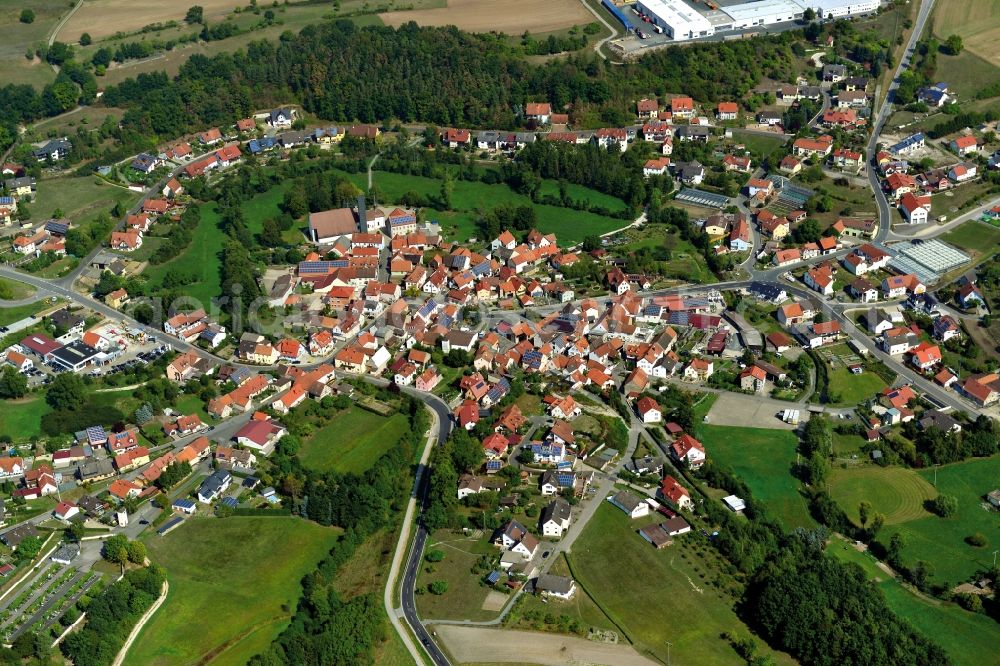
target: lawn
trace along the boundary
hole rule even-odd
[[[574,245],[590,235],[602,234],[627,225],[629,221],[601,216],[588,212],[548,205],[534,205],[528,197],[517,193],[504,184],[492,185],[476,181],[455,181],[451,199],[451,211],[427,210],[428,216],[454,229],[454,238],[463,240],[478,236],[476,225],[477,213],[486,211],[503,204],[532,206],[536,210],[539,231],[555,233],[561,246]],[[430,197],[439,197],[442,183],[438,179],[380,171],[373,171],[373,182],[382,202],[389,205],[411,191]],[[611,208],[610,203],[618,202],[618,210],[624,209],[624,203],[617,199],[586,188],[570,190],[570,197],[577,198],[584,194],[595,203]],[[558,186],[552,182],[553,192],[557,192]]]
[[[834,539],[827,548],[827,553],[840,560],[857,564],[881,590],[890,609],[909,622],[920,632],[943,647],[955,664],[970,664],[981,663],[982,655],[992,653],[1000,640],[1000,627],[985,615],[966,612],[956,605],[920,596],[889,576],[878,567],[874,558],[855,549],[851,544],[839,539]]]
[[[34,302],[21,305],[0,308],[0,326],[5,326],[23,319],[37,313],[46,308],[49,304],[44,300]]]
[[[472,569],[482,554],[494,554],[498,552],[484,537],[476,538],[445,530],[438,530],[429,537],[425,552],[439,550],[445,553],[445,559],[436,563],[423,562],[417,578],[417,588],[423,588],[435,581],[446,581],[448,585],[447,591],[441,595],[426,593],[416,596],[417,610],[423,619],[488,620],[497,617],[498,611],[483,610],[482,605],[490,590],[480,582],[482,576],[472,573]]]
[[[36,288],[18,281],[6,278],[0,278],[0,299],[7,300],[19,300],[31,296],[36,292]]]
[[[236,517],[213,519],[195,517],[163,538],[150,534],[146,541],[150,559],[167,568],[170,591],[166,601],[143,630],[125,660],[125,664],[143,665],[190,663],[244,663],[274,639],[286,625],[301,593],[300,580],[327,554],[339,531],[293,517]]]
[[[888,385],[877,373],[866,371],[859,375],[853,374],[849,369],[838,363],[837,367],[828,369],[829,384],[828,393],[831,397],[831,405],[852,406],[862,402],[880,392]]]
[[[619,212],[626,208],[625,202],[621,199],[578,184],[566,183],[567,196],[575,202],[585,202],[589,205],[601,207],[613,212]],[[544,195],[559,195],[559,181],[548,179],[542,181],[540,191]]]
[[[171,271],[194,278],[193,282],[185,286],[183,290],[186,295],[203,304],[208,309],[211,299],[220,295],[221,287],[221,253],[227,237],[219,229],[220,218],[216,206],[212,205],[202,206],[200,223],[194,232],[192,242],[185,251],[173,259],[163,264],[148,267],[144,273],[153,285],[161,285],[165,275]]]
[[[970,220],[949,231],[941,237],[941,240],[956,246],[963,250],[982,251],[983,248],[994,247],[1000,242],[1000,229],[976,220]]]
[[[719,426],[701,424],[695,427],[696,436],[705,446],[706,452],[709,457],[730,468],[748,485],[756,500],[765,504],[769,514],[781,521],[787,530],[796,527],[812,527],[815,523],[809,514],[805,500],[799,492],[799,482],[791,473],[796,461],[798,440],[791,431],[780,430]]]
[[[1000,33],[1000,28],[996,21],[996,4],[979,0],[949,0],[935,7],[931,23],[935,35],[943,40],[953,33],[962,36],[965,49],[986,58],[990,58],[994,64],[1000,65],[1000,55],[995,47]],[[992,75],[981,80],[982,83],[995,79],[997,73],[994,68]],[[938,58],[939,74],[943,62],[948,57],[943,55]]]
[[[178,397],[174,410],[183,415],[197,414],[203,422],[210,423],[211,419],[205,410],[205,404],[198,396],[186,394]]]
[[[407,430],[408,422],[404,415],[398,413],[388,417],[380,416],[353,405],[345,412],[334,417],[332,421],[303,442],[299,454],[303,466],[319,472],[335,471],[347,473],[361,473],[371,467],[378,458],[393,447]]]
[[[41,394],[33,394],[27,397],[16,400],[4,400],[4,407],[0,412],[0,434],[10,435],[16,441],[27,440],[41,434],[41,419],[51,410]]]
[[[523,617],[530,613],[539,613],[544,615],[566,615],[576,620],[587,630],[592,628],[604,631],[612,631],[620,635],[620,631],[586,592],[579,589],[572,599],[565,602],[553,599],[548,600],[532,595],[522,595],[514,608],[505,620],[504,627],[512,629],[545,630],[545,623],[528,620]],[[548,573],[554,575],[571,576],[564,554],[551,567]]]
[[[733,140],[740,143],[744,144],[749,151],[758,156],[768,156],[786,143],[787,139],[779,135],[769,136],[756,133],[746,132],[738,130],[733,130]]]
[[[897,467],[862,466],[848,469],[835,469],[831,472],[829,482],[830,493],[855,524],[860,524],[858,508],[862,501],[870,502],[874,511],[884,514],[887,526],[931,516],[923,507],[923,502],[937,496],[937,491],[913,470]]]
[[[942,53],[938,55],[936,77],[948,83],[949,91],[955,91],[961,101],[972,99],[977,92],[986,86],[988,81],[995,81],[1000,74],[1000,68],[971,50],[965,49],[957,57]],[[996,33],[1000,37],[1000,30]]]
[[[937,468],[936,488],[941,494],[956,496],[959,502],[958,514],[947,519],[931,515],[886,529],[878,538],[887,543],[893,533],[902,533],[905,543],[902,553],[904,562],[911,565],[918,560],[929,562],[934,570],[933,581],[954,584],[962,582],[978,570],[992,565],[992,551],[1000,546],[1000,512],[984,510],[986,493],[997,488],[1000,475],[1000,455],[984,459],[976,459]],[[964,538],[978,532],[986,536],[988,545],[977,549],[965,543]],[[935,482],[935,469],[925,469],[917,473],[930,485]]]
[[[711,584],[721,563],[712,547],[697,542],[693,535],[683,535],[675,539],[672,545],[660,551],[654,549],[635,532],[641,527],[656,521],[652,518],[632,521],[608,503],[602,503],[575,544],[569,559],[574,577],[615,624],[625,631],[639,653],[650,654],[663,663],[667,661],[667,640],[671,643],[670,658],[680,664],[745,664],[721,636],[724,632],[736,632],[744,636],[751,633],[733,611],[734,600]],[[779,664],[792,663],[786,655],[775,653],[762,644],[760,653],[773,655]]]

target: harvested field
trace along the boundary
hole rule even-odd
[[[995,20],[997,8],[995,3],[978,0],[948,0],[937,5],[934,12],[933,23],[935,35],[945,40],[952,33],[962,36],[965,49],[1000,67],[1000,50],[996,46],[1000,37],[1000,24]]]
[[[60,30],[57,39],[70,43],[76,43],[82,33],[87,32],[96,40],[113,35],[118,32],[132,32],[154,23],[160,23],[172,20],[182,21],[190,4],[164,2],[156,0],[84,0],[83,4]],[[200,0],[197,4],[204,8],[204,18],[211,23],[217,22],[232,11],[235,7],[247,5],[241,0]]]
[[[461,29],[473,32],[502,32],[518,36],[528,29],[535,34],[554,31],[590,22],[595,19],[578,0],[553,0],[543,3],[532,0],[448,0],[448,8],[392,12],[378,15],[387,25],[398,26],[409,21],[414,21],[421,25],[435,26],[454,25]]]
[[[638,654],[631,646],[596,643],[585,639],[553,634],[445,625],[438,625],[433,628],[442,638],[450,654],[460,663],[501,663],[507,660],[523,664],[526,654],[532,663],[549,665],[578,664],[603,664],[619,666],[652,666],[659,663]],[[518,645],[518,650],[510,650],[510,645]]]

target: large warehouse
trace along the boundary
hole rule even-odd
[[[703,15],[681,0],[638,0],[636,7],[640,13],[652,19],[655,24],[663,28],[666,35],[674,40],[679,41],[714,35],[715,30],[711,22]]]
[[[858,15],[877,11],[880,5],[880,0],[797,0],[802,6],[812,8],[820,18],[827,19]]]
[[[725,7],[723,11],[734,20],[732,29],[739,30],[757,26],[763,26],[802,19],[805,9],[792,0],[757,0],[759,1]]]
[[[725,6],[715,10],[699,9],[683,0],[637,0],[635,7],[642,15],[649,17],[654,24],[661,27],[667,36],[676,41],[683,41],[704,37],[731,30],[740,30],[802,20],[806,8],[812,8],[819,18],[828,19],[868,13],[878,9],[881,0],[758,0]]]

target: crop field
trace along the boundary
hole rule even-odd
[[[1000,67],[1000,50],[996,47],[1000,39],[1000,24],[997,20],[996,2],[980,0],[949,0],[936,5],[932,22],[935,35],[943,39],[952,34],[957,34],[963,38],[964,47],[995,65]]]
[[[529,29],[533,33],[549,32],[593,21],[593,17],[578,0],[553,0],[543,3],[532,0],[505,0],[502,4],[491,0],[448,0],[446,8],[427,9],[386,13],[379,15],[387,25],[398,26],[410,21],[423,25],[435,26],[454,25],[461,29],[472,32],[501,32],[518,35]]]
[[[401,414],[395,414],[389,417],[380,416],[353,405],[345,412],[337,416],[325,427],[315,433],[302,444],[299,455],[304,467],[320,472],[333,471],[361,473],[370,468],[379,457],[394,446],[407,428],[407,418]]]
[[[182,21],[190,4],[165,2],[154,0],[84,0],[83,4],[61,28],[57,37],[61,41],[75,44],[82,33],[87,32],[96,40],[121,32],[132,32],[154,23],[163,23],[171,20]],[[233,8],[247,4],[241,0],[200,0],[197,4],[204,8],[204,17],[210,24],[218,21],[230,13]]]
[[[287,623],[301,592],[300,581],[327,554],[339,530],[290,517],[234,517],[224,519],[194,518],[164,537],[151,535],[146,542],[150,559],[166,568],[170,587],[166,601],[144,628],[124,661],[125,665],[148,666],[183,663],[245,663],[278,635]]]
[[[729,630],[746,636],[749,632],[733,610],[734,601],[712,584],[716,577],[716,567],[722,566],[711,547],[697,545],[693,534],[682,535],[674,539],[673,545],[658,551],[636,533],[639,528],[657,521],[653,518],[633,520],[605,501],[597,510],[574,545],[568,560],[573,576],[611,620],[625,631],[638,652],[651,655],[663,663],[667,661],[667,640],[671,643],[671,659],[677,664],[745,664],[721,636]],[[770,654],[778,664],[792,663],[786,654],[776,653],[761,644],[761,654]],[[628,563],[624,568],[614,563]]]
[[[799,492],[799,482],[791,473],[796,461],[797,437],[790,431],[766,429],[704,425],[697,425],[696,436],[705,446],[707,454],[716,461],[731,468],[749,487],[757,501],[764,503],[769,513],[782,522],[787,529],[814,526],[814,522],[808,512],[805,500]]]
[[[937,491],[917,473],[912,470],[898,467],[887,467],[867,466],[848,469],[835,469],[831,472],[829,484],[831,495],[854,522],[860,524],[858,508],[862,501],[870,502],[874,511],[884,514],[887,526],[931,516],[923,507],[923,502],[937,496]]]

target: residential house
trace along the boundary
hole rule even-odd
[[[632,519],[640,518],[649,515],[650,505],[642,499],[629,491],[620,491],[607,499],[613,505],[620,509]]]

